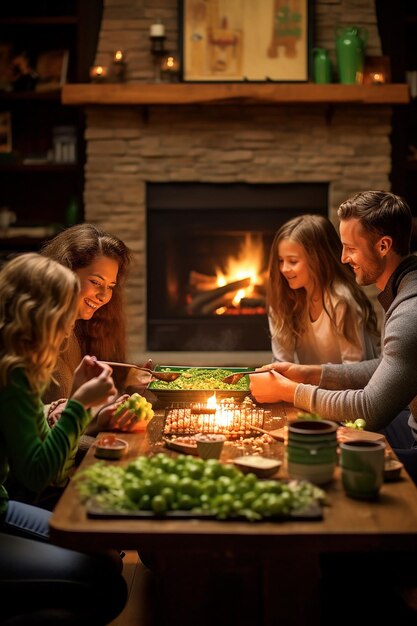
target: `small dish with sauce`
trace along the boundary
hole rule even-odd
[[[128,449],[128,444],[125,440],[117,438],[115,435],[106,435],[99,438],[95,443],[95,456],[99,458],[108,459],[120,459],[122,455],[126,453]]]

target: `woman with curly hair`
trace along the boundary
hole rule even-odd
[[[80,280],[81,289],[79,297],[78,315],[73,331],[63,345],[54,374],[55,381],[48,387],[43,397],[44,401],[50,403],[48,418],[51,426],[56,422],[67,399],[73,372],[83,356],[87,354],[94,354],[98,360],[124,362],[126,358],[126,321],[125,317],[123,291],[130,262],[130,251],[120,239],[91,224],[83,223],[71,227],[58,234],[41,248],[41,254],[54,260],[72,270]],[[98,431],[114,428],[129,430],[135,426],[136,415],[132,412],[126,412],[116,419],[115,412],[118,407],[128,396],[120,394],[129,387],[130,391],[143,389],[148,381],[137,369],[115,368],[113,375],[120,397],[113,403],[100,409],[86,431],[87,435],[96,435]],[[83,437],[82,448],[87,448],[91,441]]]
[[[320,215],[302,215],[287,222],[276,233],[270,253],[267,298],[273,357],[274,361],[298,362],[302,364],[347,363],[373,358],[378,355],[378,334],[376,317],[372,304],[356,282],[352,269],[341,262],[342,246],[340,239],[330,220]]]
[[[126,351],[126,325],[123,300],[123,289],[130,261],[130,253],[127,247],[121,240],[91,224],[84,223],[73,226],[61,232],[41,247],[41,254],[50,258],[69,268],[78,276],[81,286],[78,315],[73,332],[58,359],[58,366],[54,375],[59,385],[60,397],[67,397],[72,372],[84,354],[93,354],[99,359],[115,361],[125,361]],[[123,388],[125,371],[114,371],[114,378],[119,388]],[[46,394],[46,400],[55,400],[53,387]]]

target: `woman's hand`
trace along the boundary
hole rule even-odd
[[[75,371],[74,374],[73,384],[70,398],[78,401],[88,408],[102,404],[108,403],[115,395],[117,391],[112,376],[112,371],[111,367],[103,363],[99,363],[95,357],[85,356]]]
[[[249,375],[251,393],[257,402],[262,403],[286,402],[292,404],[294,403],[294,396],[297,383],[292,381],[278,373],[274,369],[268,368],[264,374]]]

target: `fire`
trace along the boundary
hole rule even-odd
[[[218,409],[218,405],[216,401],[216,394],[214,394],[208,398],[206,406],[209,408],[215,408],[216,410]]]
[[[216,394],[214,394],[208,398],[206,402],[206,407],[209,409],[215,409],[214,421],[217,427],[217,428],[229,430],[231,427],[233,419],[233,411],[228,410],[225,406],[217,403]]]
[[[242,299],[242,298],[253,297],[255,285],[262,285],[263,281],[261,276],[264,253],[263,243],[261,237],[254,237],[250,234],[246,234],[245,239],[240,249],[237,257],[229,257],[226,262],[226,268],[224,272],[219,268],[216,268],[217,284],[220,287],[233,282],[247,278],[250,278],[250,285],[246,288],[239,289],[232,300],[232,304],[237,307]],[[225,307],[220,307],[216,310],[216,314],[223,314],[225,311]]]
[[[255,238],[250,234],[246,234],[245,239],[241,247],[237,257],[229,257],[226,262],[226,268],[224,272],[219,268],[216,268],[217,281],[218,287],[235,281],[250,277],[251,281],[251,286],[262,283],[260,275],[262,271],[263,255],[263,243],[260,237]],[[246,289],[239,291],[247,291]]]
[[[251,404],[238,404],[226,401],[218,402],[215,394],[203,402],[189,403],[176,403],[166,409],[165,414],[164,434],[175,435],[191,435],[195,433],[216,433],[225,434],[228,439],[252,435],[252,426],[263,427],[265,411]]]
[[[265,314],[265,271],[263,267],[265,259],[265,248],[262,236],[247,234],[240,239],[241,244],[235,256],[222,257],[223,261],[218,260],[218,265],[213,270],[213,275],[208,275],[194,270],[190,271],[186,309],[188,314],[205,316],[210,315],[245,314]]]

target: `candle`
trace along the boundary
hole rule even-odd
[[[97,82],[103,81],[106,79],[107,75],[107,68],[106,66],[96,65],[98,66],[93,66],[90,70],[90,77],[92,81]]]
[[[167,53],[165,57],[161,60],[161,77],[163,81],[168,82],[177,82],[179,73],[179,63],[177,55],[172,53]]]
[[[165,28],[163,24],[161,23],[155,23],[151,25],[150,30],[150,37],[164,37],[165,35]]]
[[[113,57],[113,62],[116,64],[120,64],[124,62],[124,56],[122,51],[120,50],[116,50]]]
[[[385,83],[385,77],[383,73],[381,72],[371,72],[370,75],[371,82],[376,84],[380,84]]]

